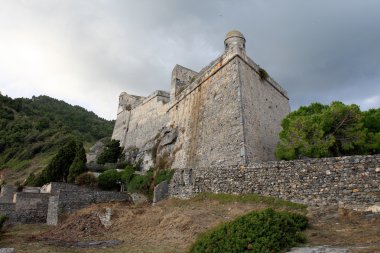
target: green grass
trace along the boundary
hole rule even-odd
[[[246,203],[251,203],[264,204],[268,207],[279,209],[285,209],[291,211],[297,211],[303,213],[307,213],[307,206],[303,204],[295,203],[277,198],[255,194],[234,195],[219,193],[221,194],[209,193],[201,193],[192,198],[193,201],[201,201],[206,199],[219,201],[221,203],[239,202]]]
[[[10,168],[15,171],[19,171],[23,170],[28,167],[29,167],[30,163],[30,160],[20,160],[22,161],[12,159],[12,160],[9,161],[2,167],[6,168]]]

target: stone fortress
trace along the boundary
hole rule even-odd
[[[238,31],[232,31],[227,33],[224,43],[225,49],[224,53],[199,72],[177,65],[173,68],[170,92],[158,91],[147,97],[134,96],[123,92],[120,96],[116,122],[112,138],[119,140],[124,149],[128,161],[141,164],[144,171],[164,159],[166,168],[172,168],[176,170],[170,184],[165,186],[168,192],[160,194],[174,197],[187,198],[201,192],[227,193],[234,194],[256,193],[313,205],[323,205],[336,204],[361,208],[371,208],[380,209],[380,155],[298,160],[292,161],[275,161],[275,149],[281,127],[281,121],[290,111],[288,93],[246,55],[244,36]]]
[[[177,65],[173,68],[170,92],[158,91],[147,97],[134,96],[124,92],[120,94],[117,116],[112,138],[118,140],[127,153],[127,157],[133,160],[140,159],[145,170],[153,165],[155,156],[169,156],[169,165],[173,168],[204,167],[220,165],[245,165],[255,161],[267,161],[275,159],[274,155],[280,129],[281,120],[290,112],[289,99],[286,91],[269,76],[260,74],[263,70],[246,55],[245,44],[245,37],[238,31],[229,31],[224,41],[225,50],[223,54],[199,72]],[[154,151],[158,154],[152,154],[152,148],[156,145]]]

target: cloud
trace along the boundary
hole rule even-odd
[[[293,109],[314,101],[329,103],[334,100],[340,100],[347,103],[356,102],[363,108],[378,107],[379,103],[376,94],[380,94],[380,34],[377,27],[380,22],[380,2],[373,0],[362,2],[351,0],[343,1],[254,1],[242,0],[238,2],[225,0],[205,1],[188,1],[166,0],[161,1],[87,0],[32,0],[28,1],[14,0],[4,0],[0,13],[0,91],[13,97],[46,94],[87,108],[108,119],[115,118],[118,96],[122,91],[145,96],[157,89],[169,90],[171,70],[177,63],[198,71],[222,53],[224,36],[228,30],[239,29],[247,38],[247,54],[256,62],[262,66],[288,91]]]

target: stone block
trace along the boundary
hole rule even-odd
[[[153,203],[154,204],[162,200],[167,198],[168,196],[169,190],[167,181],[164,181],[159,184],[155,186],[154,190]]]

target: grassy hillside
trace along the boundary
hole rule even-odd
[[[66,102],[45,96],[32,97],[32,99],[22,98],[18,98],[14,99],[0,94],[0,168],[4,174],[9,175],[32,168],[31,171],[38,170],[47,164],[50,158],[67,139],[73,136],[78,139],[89,145],[97,140],[112,134],[114,122],[103,119],[81,107],[68,104]]]

